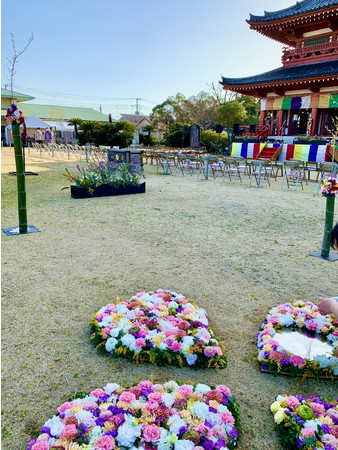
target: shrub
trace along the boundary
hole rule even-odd
[[[208,152],[215,153],[223,153],[228,145],[228,135],[226,132],[218,133],[212,130],[205,130],[201,132],[201,141],[206,147],[208,151]]]

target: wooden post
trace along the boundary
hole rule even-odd
[[[318,122],[318,116],[319,118],[318,112],[319,112],[318,108],[312,108],[312,109],[311,115],[312,123],[311,135],[314,136],[317,134]]]
[[[25,169],[22,149],[22,145],[20,135],[20,128],[19,124],[12,124],[12,131],[14,146],[17,177],[18,203],[19,227],[19,233],[27,233],[27,219],[26,198],[25,175]]]
[[[326,199],[326,206],[325,223],[323,240],[321,253],[322,257],[328,257],[330,252],[330,250],[329,235],[333,227],[334,212],[335,200],[335,196],[333,195],[331,196],[327,196]]]

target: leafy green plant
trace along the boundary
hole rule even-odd
[[[74,175],[67,169],[65,169],[65,174],[63,174],[66,178],[80,188],[87,188],[92,194],[94,189],[104,184],[106,184],[117,188],[131,186],[137,186],[140,182],[141,178],[145,177],[144,173],[139,165],[123,163],[107,162],[103,161],[99,163],[91,163],[87,168],[77,165],[78,175]]]

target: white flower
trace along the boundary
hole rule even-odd
[[[108,305],[107,305],[103,307],[96,313],[96,315],[103,314],[106,310]]]
[[[172,391],[176,391],[178,387],[178,384],[173,380],[166,382],[164,386],[166,390],[172,392]]]
[[[190,366],[195,364],[197,360],[198,356],[195,354],[188,354],[186,357],[187,362]]]
[[[116,439],[117,441],[119,446],[123,446],[129,448],[133,445],[137,437],[141,436],[141,426],[133,426],[127,423],[123,423],[123,425],[118,428],[118,433]]]
[[[100,426],[96,426],[90,430],[88,438],[89,439],[89,443],[91,443],[93,442],[103,434],[103,431],[101,427]]]
[[[175,400],[174,396],[172,394],[168,393],[164,393],[162,396],[162,402],[166,405],[164,406],[170,407],[174,404]]]
[[[62,422],[56,422],[51,426],[50,431],[50,432],[53,437],[55,437],[59,438],[62,430],[65,426]]]
[[[112,352],[115,348],[118,342],[114,337],[108,338],[105,344],[105,347],[108,352]]]
[[[103,328],[107,327],[111,324],[112,320],[112,317],[109,315],[103,318],[101,322],[99,322],[100,327]]]
[[[133,348],[131,347],[135,347],[135,338],[134,336],[130,334],[127,334],[123,336],[121,340],[123,345],[131,349]]]
[[[168,425],[171,432],[177,435],[179,431],[180,428],[184,426],[184,428],[187,424],[185,420],[181,419],[179,415],[173,415],[168,419],[167,424]]]
[[[130,312],[130,310],[126,313],[126,317],[130,320],[131,320],[135,319],[136,315],[135,317],[135,313],[132,309]]]
[[[163,351],[168,349],[168,345],[164,342],[163,342],[157,347],[161,350],[163,350]]]
[[[209,408],[207,404],[200,402],[196,401],[198,402],[195,402],[191,409],[191,410],[198,418],[202,418],[205,419],[209,411]]]
[[[222,423],[222,422],[219,414],[211,412],[208,412],[207,416],[206,417],[207,421],[211,423],[212,426],[217,425],[223,424]]]
[[[119,329],[117,328],[113,328],[112,330],[111,328],[110,335],[110,336],[115,338],[118,337],[119,333]]]
[[[157,446],[158,450],[170,450],[174,447],[173,446],[170,440],[171,439],[171,435],[168,431],[163,428],[161,430],[161,436],[157,444]]]
[[[129,310],[127,306],[125,305],[119,304],[117,305],[116,306],[116,310],[117,314],[121,315],[126,314]]]
[[[225,412],[230,412],[228,408],[226,408],[228,407],[222,404],[219,404],[218,409],[217,407],[217,411],[220,415],[221,414]]]
[[[171,301],[168,306],[168,309],[175,308],[173,309],[177,309],[179,306],[177,302],[173,301]]]
[[[91,412],[89,411],[83,410],[74,415],[78,419],[79,423],[83,424],[89,427],[94,426],[95,424],[95,420]]]
[[[117,390],[120,386],[119,384],[115,383],[108,383],[104,388],[105,393],[108,395],[110,395]]]
[[[199,383],[199,384],[196,385],[195,390],[196,391],[202,393],[200,394],[205,394],[211,390],[210,386],[207,386],[209,385]]]
[[[47,420],[44,424],[44,428],[45,427],[51,428],[55,423],[57,423],[61,422],[61,419],[57,416],[53,416],[52,418]]]
[[[192,441],[188,440],[180,440],[176,442],[174,448],[176,450],[192,450],[195,446],[195,445]]]
[[[194,341],[194,338],[191,336],[184,336],[182,340],[183,345],[189,345],[187,346],[193,345]]]

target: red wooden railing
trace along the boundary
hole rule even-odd
[[[331,42],[308,46],[305,46],[305,41],[303,42],[301,47],[294,48],[288,47],[284,47],[282,57],[282,63],[284,67],[311,63],[312,62],[317,62],[334,59],[338,58],[338,43],[337,36],[333,37]]]

